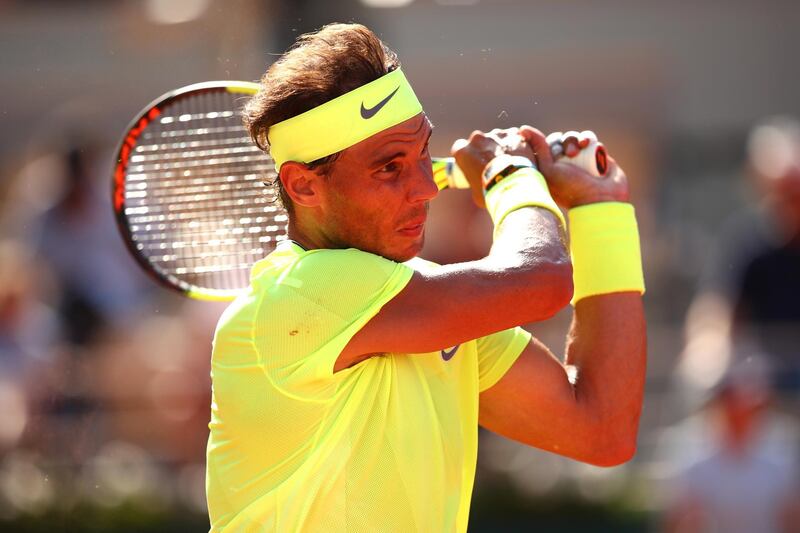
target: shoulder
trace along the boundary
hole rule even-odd
[[[383,257],[356,249],[321,249],[306,252],[300,255],[294,263],[292,269],[293,274],[300,277],[319,278],[337,277],[350,278],[355,276],[366,278],[365,281],[375,278],[384,278],[391,275],[395,270],[406,268],[399,264]]]
[[[251,271],[251,280],[254,286],[265,284],[271,285],[276,281],[291,285],[293,280],[312,281],[316,279],[327,279],[333,277],[346,277],[354,275],[379,276],[388,276],[396,270],[399,264],[377,255],[355,249],[326,249],[304,250],[295,244],[287,243],[256,263]]]
[[[410,267],[358,249],[322,249],[305,251],[297,248],[292,255],[266,265],[254,271],[252,290],[266,305],[266,311],[279,305],[285,312],[287,300],[308,302],[304,305],[320,306],[341,313],[349,314],[369,303],[381,299],[384,294],[396,294],[410,279],[413,271]]]

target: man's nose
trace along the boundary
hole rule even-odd
[[[410,178],[411,183],[408,196],[411,203],[424,201],[428,201],[436,197],[439,191],[438,187],[434,181],[431,161],[429,159],[426,161],[421,161],[414,170],[414,176]]]

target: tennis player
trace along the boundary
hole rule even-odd
[[[490,254],[475,262],[440,266],[414,258],[422,248],[428,203],[437,195],[428,148],[432,127],[393,53],[361,25],[331,25],[303,37],[265,73],[261,91],[248,103],[244,118],[254,140],[274,157],[289,221],[289,239],[253,267],[250,288],[225,311],[216,330],[212,363],[213,399],[207,462],[207,493],[212,531],[466,531],[475,471],[479,424],[510,439],[592,464],[612,466],[628,460],[634,453],[645,371],[645,329],[641,299],[644,290],[636,224],[624,174],[612,160],[610,176],[601,180],[562,160],[553,161],[543,133],[529,127],[474,133],[453,151],[479,203],[485,204],[496,228]],[[573,299],[575,308],[564,364],[518,325],[549,318]],[[557,203],[568,209],[571,251],[567,249],[564,217]]]

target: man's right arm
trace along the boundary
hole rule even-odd
[[[494,242],[489,254],[481,260],[444,266],[431,272],[415,272],[407,286],[382,308],[350,341],[337,360],[335,370],[346,368],[376,353],[425,353],[457,344],[525,323],[547,319],[566,305],[572,296],[572,269],[565,241],[564,229],[553,212],[541,207],[524,207],[508,214],[496,229]],[[456,154],[473,188],[479,187],[480,170],[493,156],[497,145],[480,134],[473,134],[468,145]],[[519,154],[534,159],[533,150],[548,147],[542,135],[533,140],[533,148],[521,148]]]

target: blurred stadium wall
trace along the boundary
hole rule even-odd
[[[611,471],[598,471],[484,435],[474,507],[473,530],[523,529],[527,516],[563,530],[642,530],[655,524],[660,502],[652,480],[660,476],[654,449],[662,429],[686,415],[671,401],[672,373],[682,347],[685,312],[724,218],[747,203],[750,192],[743,179],[744,143],[748,129],[762,116],[781,114],[800,116],[800,69],[796,68],[800,3],[787,0],[636,1],[406,0],[394,8],[371,7],[381,1],[265,0],[0,0],[0,237],[29,244],[30,227],[56,201],[64,173],[48,156],[76,148],[94,153],[92,178],[101,191],[111,171],[112,151],[129,119],[145,104],[168,89],[211,79],[256,79],[296,36],[332,21],[357,21],[368,25],[399,53],[406,71],[436,128],[432,152],[445,155],[452,141],[473,131],[529,123],[543,130],[594,129],[627,171],[641,222],[648,292],[646,299],[650,336],[650,366],[639,453],[631,465]],[[122,332],[114,327],[92,346],[96,359],[68,358],[72,380],[54,380],[60,391],[3,389],[2,404],[20,407],[20,397],[39,398],[26,415],[3,422],[11,446],[0,448],[0,517],[24,531],[59,523],[65,530],[179,530],[203,528],[202,459],[210,329],[220,308],[185,303],[155,289]],[[483,253],[491,233],[487,220],[477,216],[467,194],[445,193],[433,205],[426,257],[440,261],[466,260]],[[568,317],[564,312],[549,322],[529,327],[559,353]],[[82,502],[71,489],[69,471],[81,478],[81,495],[92,482],[103,495]],[[160,393],[172,398],[166,413],[156,413],[152,404]],[[171,391],[169,373],[193,376]],[[116,367],[112,362],[130,353],[137,364]],[[87,434],[93,445],[77,444],[66,436]],[[55,461],[60,465],[58,484],[46,474]],[[52,280],[40,278],[45,304]],[[33,444],[37,430],[43,438],[64,441]],[[168,358],[178,350],[183,355],[168,365],[158,355]],[[157,347],[151,338],[167,331]],[[52,406],[72,398],[67,408]]]

